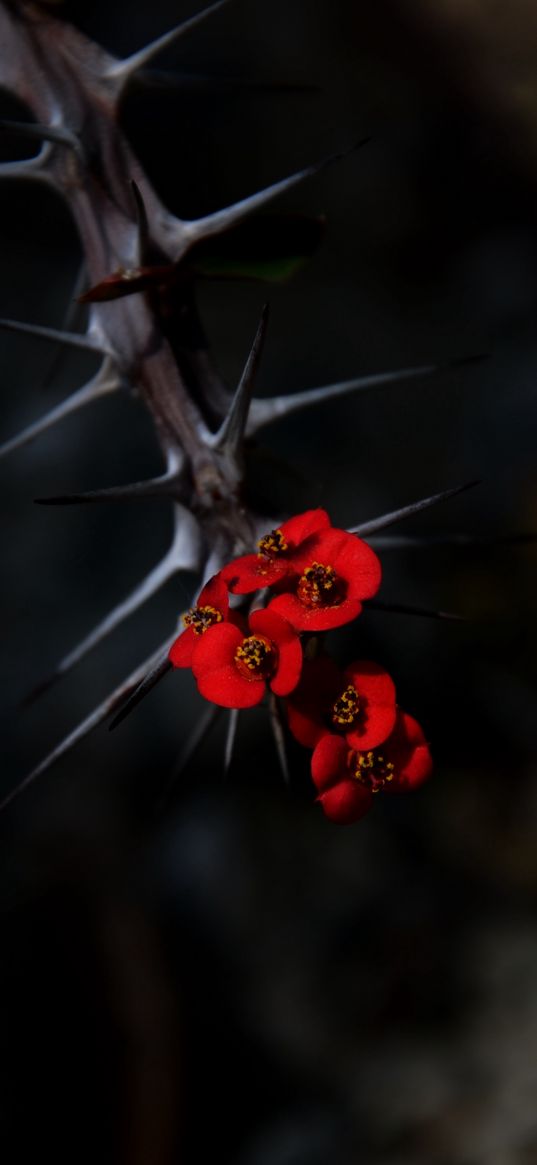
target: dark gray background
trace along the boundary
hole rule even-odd
[[[383,802],[356,828],[336,829],[311,804],[306,753],[293,749],[293,789],[284,794],[263,710],[242,716],[235,765],[222,785],[222,724],[157,811],[198,700],[189,674],[171,676],[112,737],[100,729],[3,816],[6,1042],[3,1127],[24,1161],[38,1142],[62,1160],[151,1162],[219,1160],[251,1165],[343,1162],[528,1164],[535,1160],[536,864],[534,547],[489,546],[386,553],[382,599],[458,611],[473,620],[461,625],[373,612],[332,639],[336,654],[379,658],[395,676],[401,704],[424,723],[435,757],[435,778],[417,797]],[[237,2],[162,57],[162,67],[183,71],[184,84],[173,93],[133,91],[124,102],[124,126],[165,202],[177,213],[192,217],[216,209],[368,134],[372,142],[281,200],[278,207],[328,216],[325,242],[311,262],[285,286],[205,283],[198,296],[216,360],[230,385],[236,384],[266,295],[273,310],[258,390],[292,391],[369,372],[487,352],[487,361],[322,407],[267,430],[250,468],[276,509],[326,505],[337,525],[350,524],[475,477],[480,487],[399,530],[503,535],[536,529],[535,411],[537,270],[535,236],[537,89],[534,83],[536,16],[519,0],[506,22],[500,7],[443,3]],[[165,550],[170,531],[166,505],[48,510],[33,506],[33,497],[128,481],[160,467],[149,422],[136,403],[105,401],[2,463],[5,789],[9,788],[170,631],[196,580],[175,582],[32,709],[20,712],[21,698]],[[60,326],[80,259],[69,214],[50,194],[6,182],[1,188],[0,314]],[[85,380],[93,365],[73,355],[55,365],[51,346],[1,334],[3,434],[9,436]],[[125,55],[188,14],[186,4],[157,2],[149,6],[65,3],[63,13],[112,51]],[[247,80],[317,87],[296,93],[251,91]],[[191,75],[221,78],[220,89],[207,92]]]

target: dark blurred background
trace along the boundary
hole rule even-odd
[[[114,735],[99,729],[2,814],[0,1134],[5,1162],[33,1160],[37,1151],[64,1161],[165,1165],[218,1159],[223,1165],[421,1165],[530,1165],[537,1160],[537,886],[535,728],[535,547],[501,540],[536,528],[537,222],[537,11],[530,1],[379,0],[372,6],[345,0],[236,0],[159,59],[175,87],[132,88],[123,106],[123,125],[167,206],[186,217],[210,212],[369,134],[371,142],[281,200],[277,209],[327,215],[326,237],[316,256],[287,284],[203,282],[198,299],[216,360],[230,386],[236,384],[266,295],[273,312],[259,384],[260,393],[294,391],[370,372],[487,353],[487,360],[323,406],[266,430],[250,457],[251,480],[277,513],[323,504],[339,526],[355,523],[476,477],[481,485],[393,532],[486,536],[486,544],[386,551],[382,600],[460,612],[469,621],[456,623],[372,611],[330,641],[340,660],[367,655],[384,663],[396,679],[400,703],[424,724],[435,756],[435,777],[418,795],[381,800],[357,827],[336,828],[314,807],[305,751],[291,747],[292,786],[283,787],[264,709],[242,715],[231,774],[222,778],[223,716],[179,778],[176,761],[200,703],[189,673],[169,676]],[[160,468],[150,422],[134,401],[113,399],[69,420],[2,464],[4,653],[3,738],[6,792],[167,635],[192,594],[194,577],[174,582],[35,705],[21,712],[22,698],[164,552],[171,532],[167,504],[46,510],[32,504],[40,496],[125,482]],[[61,327],[81,260],[68,210],[48,191],[8,181],[0,186],[0,315]],[[2,436],[7,438],[89,377],[92,361],[19,336],[1,334]],[[192,12],[185,0],[111,4],[58,4],[58,11],[117,55],[126,55]],[[2,116],[17,117],[17,104],[3,94]]]

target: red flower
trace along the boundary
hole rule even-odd
[[[325,510],[319,508],[307,511],[290,519],[261,538],[258,543],[259,553],[246,555],[236,559],[223,569],[222,574],[231,592],[239,594],[245,594],[274,584],[287,575],[290,570],[296,569],[299,558],[303,552],[315,547],[315,536],[319,531],[330,529],[330,519]]]
[[[299,684],[287,701],[288,724],[291,732],[303,746],[313,748],[324,735],[334,733],[344,735],[348,747],[359,750],[371,749],[382,743],[392,732],[396,718],[395,687],[389,675],[378,665],[369,661],[354,661],[343,672],[329,656],[323,655],[305,663]]]
[[[200,593],[197,604],[183,616],[183,620],[186,625],[186,630],[182,632],[172,645],[169,652],[169,659],[175,668],[191,667],[193,651],[201,636],[211,627],[229,619],[229,598],[227,588],[220,573],[210,579]]]
[[[317,745],[313,754],[311,768],[313,781],[319,792],[318,799],[326,816],[332,821],[343,824],[352,823],[360,819],[371,807],[374,795],[381,790],[404,791],[418,787],[431,774],[432,764],[429,748],[419,723],[399,710],[394,730],[389,738],[379,747],[368,751],[350,751],[344,738],[332,735],[324,735]]]
[[[231,708],[244,708],[258,704],[264,696],[267,683],[275,694],[281,696],[288,695],[298,683],[302,664],[302,650],[297,634],[288,622],[270,610],[255,610],[249,617],[248,633],[229,622],[222,622],[210,628],[197,643],[192,658],[192,667],[201,694],[207,699],[221,706]]]
[[[297,555],[296,566],[300,572],[286,579],[289,590],[273,599],[269,607],[285,618],[299,631],[323,631],[340,626],[352,620],[360,613],[362,606],[361,600],[372,597],[379,588],[381,577],[380,562],[372,549],[356,536],[335,528],[316,534],[314,549],[307,546]]]

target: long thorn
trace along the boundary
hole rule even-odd
[[[44,505],[69,505],[82,504],[127,502],[166,497],[176,497],[179,480],[179,475],[173,474],[120,486],[64,495],[59,495],[34,499],[35,504]]]
[[[417,536],[393,535],[373,537],[369,540],[372,547],[383,550],[429,549],[433,547],[490,548],[508,545],[512,546],[534,544],[537,540],[537,532],[532,532],[502,535],[480,535],[462,532],[447,532]]]
[[[93,402],[120,389],[121,382],[116,374],[106,373],[101,369],[93,379],[59,405],[51,410],[43,417],[26,428],[0,446],[0,459],[9,453],[24,446],[70,414],[75,412]]]
[[[233,756],[239,717],[239,709],[233,707],[229,712],[224,754],[224,777],[228,775],[230,769]]]
[[[433,364],[412,367],[395,371],[364,376],[301,392],[260,399],[256,398],[252,401],[247,429],[248,435],[252,435],[263,427],[292,413],[355,392],[365,391],[414,378],[430,376],[443,369],[441,365]]]
[[[277,697],[271,692],[269,696],[269,710],[271,727],[278,757],[284,780],[288,786],[290,782],[290,777],[285,737],[285,732],[279,703]]]
[[[106,75],[109,79],[118,81],[122,86],[139,70],[147,66],[160,53],[226,5],[230,0],[217,0],[217,1],[153,41],[137,52],[122,60],[116,61],[107,68]]]
[[[213,704],[209,704],[197,721],[182,747],[179,756],[170,776],[156,804],[155,811],[157,815],[162,811],[176,782],[207,736],[211,728],[225,709]]]
[[[0,318],[0,328],[6,330],[30,335],[47,340],[60,343],[68,346],[96,352],[102,355],[111,355],[96,338],[89,334],[74,333],[39,325],[30,324],[19,321],[4,318]]]
[[[173,665],[166,654],[146,675],[136,688],[128,697],[114,718],[109,725],[109,731],[113,731],[130,713],[160,681],[169,671],[173,670]]]
[[[109,696],[70,733],[0,802],[0,812],[21,794],[58,760],[67,753],[110,715],[132,690],[136,688],[143,676],[153,665],[168,647],[168,643],[161,645],[155,652],[132,672],[127,679],[118,686],[113,693]]]
[[[0,178],[26,179],[51,181],[52,180],[46,168],[52,149],[51,143],[45,143],[41,151],[33,157],[9,162],[0,163]]]
[[[376,600],[367,601],[367,609],[371,609],[385,612],[423,617],[441,620],[456,621],[463,622],[468,621],[467,617],[461,614],[425,608],[406,604],[381,602]]]
[[[438,503],[453,497],[480,484],[476,479],[463,485],[449,489],[420,500],[400,509],[389,512],[376,519],[358,525],[349,529],[349,532],[364,537],[397,522],[412,516]]]
[[[233,461],[240,459],[252,396],[267,330],[269,315],[269,305],[265,304],[250,353],[237,389],[230,406],[229,411],[220,428],[210,439],[210,446]]]
[[[251,213],[265,205],[281,194],[291,189],[308,178],[316,175],[329,166],[368,142],[371,139],[363,139],[349,150],[332,155],[267,187],[260,191],[225,208],[197,220],[182,222],[180,242],[181,254],[186,240],[191,244],[201,239],[205,239],[227,230],[236,225]]]

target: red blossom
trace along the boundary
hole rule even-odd
[[[372,549],[356,536],[335,528],[317,533],[313,549],[306,545],[297,557],[296,566],[299,572],[285,578],[286,591],[273,599],[269,607],[288,620],[299,631],[310,632],[323,631],[340,626],[356,618],[362,608],[362,600],[372,597],[379,588],[381,577],[380,562]]]
[[[297,634],[287,621],[269,610],[255,610],[249,617],[247,632],[230,622],[222,622],[209,628],[196,644],[192,657],[192,669],[197,681],[200,693],[208,700],[221,706],[231,708],[243,708],[256,705],[263,699],[267,684],[277,696],[287,696],[299,681],[302,663],[302,648]]]
[[[244,594],[273,585],[282,579],[291,571],[299,570],[303,554],[315,549],[316,536],[319,532],[330,528],[330,519],[325,510],[319,508],[307,511],[288,520],[262,537],[258,543],[258,553],[246,555],[236,559],[223,569],[222,573],[230,591],[239,594]]]
[[[182,668],[191,666],[193,652],[202,635],[212,626],[226,621],[229,617],[229,598],[227,588],[220,573],[211,578],[202,590],[198,598],[197,604],[186,613],[183,618],[186,628],[173,643],[169,652],[169,659],[175,668]]]
[[[405,791],[418,787],[431,774],[432,762],[429,748],[418,721],[398,710],[394,731],[385,742],[373,750],[352,750],[343,737],[325,734],[316,746],[311,763],[312,778],[319,793],[318,799],[327,818],[337,823],[350,824],[360,819],[371,807],[374,795],[382,789],[395,792]]]
[[[370,749],[382,743],[392,732],[396,718],[395,687],[388,673],[377,664],[370,661],[354,661],[343,672],[329,656],[323,655],[305,663],[299,684],[287,701],[288,726],[297,740],[306,747],[314,748],[323,735],[337,733],[343,735],[349,747],[358,750]]]

